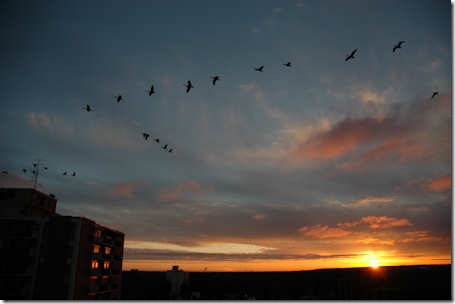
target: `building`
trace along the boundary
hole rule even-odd
[[[0,249],[3,257],[0,261],[0,298],[5,299],[62,300],[66,299],[83,300],[98,299],[109,300],[120,299],[124,237],[123,233],[99,224],[92,220],[83,217],[63,216],[55,213],[57,200],[53,195],[46,195],[34,189],[13,189],[0,189]]]

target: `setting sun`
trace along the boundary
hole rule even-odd
[[[376,269],[380,266],[378,261],[376,257],[377,256],[371,255],[369,258],[369,267],[374,268],[372,269]]]

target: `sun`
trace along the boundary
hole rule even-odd
[[[370,267],[374,269],[378,269],[380,265],[378,261],[375,256],[370,256],[369,263],[369,267]]]
[[[378,269],[379,267],[379,263],[376,261],[371,261],[370,263],[370,267],[374,269]]]

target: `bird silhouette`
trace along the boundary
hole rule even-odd
[[[166,150],[168,146],[168,144],[166,144],[162,147],[162,149]]]
[[[173,149],[171,148],[167,151],[170,153],[172,153]]]
[[[291,62],[287,62],[286,64],[282,64],[287,67],[291,67],[291,65],[292,67]]]
[[[22,170],[25,174],[27,171],[27,169],[22,169]]]
[[[264,65],[263,67],[263,65],[257,68],[255,68],[255,71],[262,72],[263,72]]]
[[[148,140],[150,136],[150,134],[146,133],[142,133],[143,138],[146,140]]]
[[[87,104],[86,107],[82,108],[88,112],[92,111],[92,107],[91,109],[90,105]]]
[[[440,93],[438,91],[434,91],[431,97],[431,99],[432,99],[438,95]]]
[[[114,97],[116,97],[116,101],[119,102],[123,99],[122,95],[121,94],[116,96]]]
[[[190,88],[194,88],[191,82],[192,81],[188,81],[186,85],[185,85],[187,89],[186,88],[186,93],[187,93],[192,89]]]
[[[64,171],[63,174],[64,175],[66,176],[67,175],[67,171]]]
[[[212,84],[215,85],[216,83],[216,81],[220,80],[220,77],[218,76],[214,76],[210,78],[212,78]]]
[[[157,139],[156,137],[155,142],[159,143],[160,141],[158,137]]]
[[[149,97],[150,96],[155,93],[154,89],[154,85],[152,85],[148,92]]]
[[[345,61],[347,61],[351,59],[354,59],[355,58],[354,55],[356,53],[357,49],[357,48],[353,50],[345,59]]]
[[[73,171],[72,176],[76,176],[76,173],[74,172]]]
[[[8,171],[3,170],[2,173],[4,174],[8,174]]]
[[[398,44],[396,44],[393,48],[393,52],[397,51],[396,50],[396,49],[401,48],[402,44],[406,41],[399,41]]]

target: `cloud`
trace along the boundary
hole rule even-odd
[[[293,160],[306,159],[324,161],[337,161],[337,168],[348,171],[361,171],[368,167],[382,165],[386,162],[400,163],[449,157],[450,146],[446,139],[450,134],[450,121],[445,113],[450,109],[449,96],[442,95],[439,103],[430,103],[425,99],[408,104],[396,104],[390,106],[389,113],[378,117],[346,118],[331,125],[329,129],[315,133],[309,138],[297,144],[295,149],[291,153]]]
[[[274,8],[273,11],[273,12],[277,14],[283,12],[283,8],[277,7],[278,8]]]
[[[304,234],[304,235],[320,239],[331,238],[337,238],[344,237],[353,233],[352,229],[360,225],[367,225],[369,228],[374,230],[379,229],[383,229],[395,227],[412,226],[408,219],[399,219],[391,217],[383,216],[379,217],[375,216],[362,217],[359,221],[339,223],[334,227],[326,225],[319,224],[311,226],[305,226],[298,229],[299,232]]]
[[[385,96],[376,92],[372,90],[363,90],[355,92],[354,96],[362,102],[366,104],[369,103],[380,104],[384,104],[386,100]]]
[[[359,254],[316,254],[312,253],[306,254],[293,254],[277,252],[273,250],[255,253],[214,253],[200,252],[178,251],[171,250],[149,249],[131,248],[125,247],[125,259],[132,259],[169,260],[192,260],[215,261],[235,261],[274,260],[309,260],[328,259],[351,258],[356,258],[363,255]]]
[[[133,192],[141,187],[145,185],[145,182],[139,181],[135,182],[121,182],[116,184],[115,186],[108,190],[107,195],[111,197],[120,197],[129,198],[131,197]]]
[[[59,139],[64,139],[71,140],[75,133],[75,127],[65,119],[59,116],[51,115],[44,113],[27,112],[26,116],[26,120],[29,125],[35,129],[39,131],[43,131]]]
[[[451,175],[447,174],[448,175],[445,175],[433,178],[428,181],[425,186],[425,189],[432,192],[439,192],[449,190],[451,189],[451,184],[452,180],[451,179]]]
[[[428,62],[420,67],[421,70],[428,73],[433,72],[434,72],[440,68],[442,63],[438,60],[433,60],[429,62]]]
[[[383,229],[393,227],[407,226],[411,226],[411,223],[406,219],[398,219],[385,216],[378,217],[374,216],[369,216],[362,218],[361,222],[369,225],[369,228],[374,229]]]
[[[332,228],[326,225],[322,225],[318,224],[310,227],[306,226],[302,227],[303,228],[298,229],[298,231],[308,236],[324,239],[325,238],[336,238],[345,236],[351,234],[351,232],[341,228],[337,228],[337,227]]]
[[[258,26],[253,26],[251,30],[253,33],[258,33],[262,32],[261,28],[257,27]]]
[[[351,208],[366,207],[379,204],[388,204],[393,202],[397,199],[394,196],[390,197],[389,196],[383,197],[379,197],[369,196],[358,200],[344,203],[345,202],[334,201],[330,201],[329,203],[342,206],[346,208]]]
[[[443,191],[451,190],[451,185],[452,181],[450,173],[445,175],[439,176],[431,178],[418,178],[410,180],[396,187],[397,190],[408,190],[410,189],[414,191],[440,192],[445,192]]]
[[[198,183],[194,181],[188,181],[178,184],[174,185],[170,187],[164,187],[158,190],[159,193],[156,197],[157,200],[162,201],[172,201],[180,199],[185,196],[193,194],[197,195],[201,195],[212,190],[212,189],[208,187],[204,188]]]
[[[405,244],[409,243],[422,242],[439,241],[443,238],[439,237],[431,236],[429,235],[429,231],[423,230],[418,230],[420,231],[415,231],[405,232],[405,238],[398,241],[399,243],[403,243]]]
[[[263,220],[267,218],[268,217],[264,214],[255,214],[255,215],[251,217],[255,220]]]
[[[385,216],[367,216],[358,221],[342,223],[336,225],[345,228],[352,228],[363,224],[367,224],[370,229],[384,229],[394,227],[411,226],[412,224],[406,219],[399,219],[391,217]]]
[[[362,244],[371,245],[369,244],[378,245],[383,245],[392,246],[396,244],[395,240],[383,240],[376,238],[369,237],[369,238],[362,239],[358,240],[358,243]]]
[[[294,153],[294,158],[304,158],[302,157],[324,160],[337,158],[346,154],[352,151],[364,143],[370,141],[376,137],[382,130],[390,128],[391,121],[382,119],[367,118],[363,119],[353,119],[347,118],[337,123],[330,129],[314,135],[305,142],[299,145],[298,149]]]

